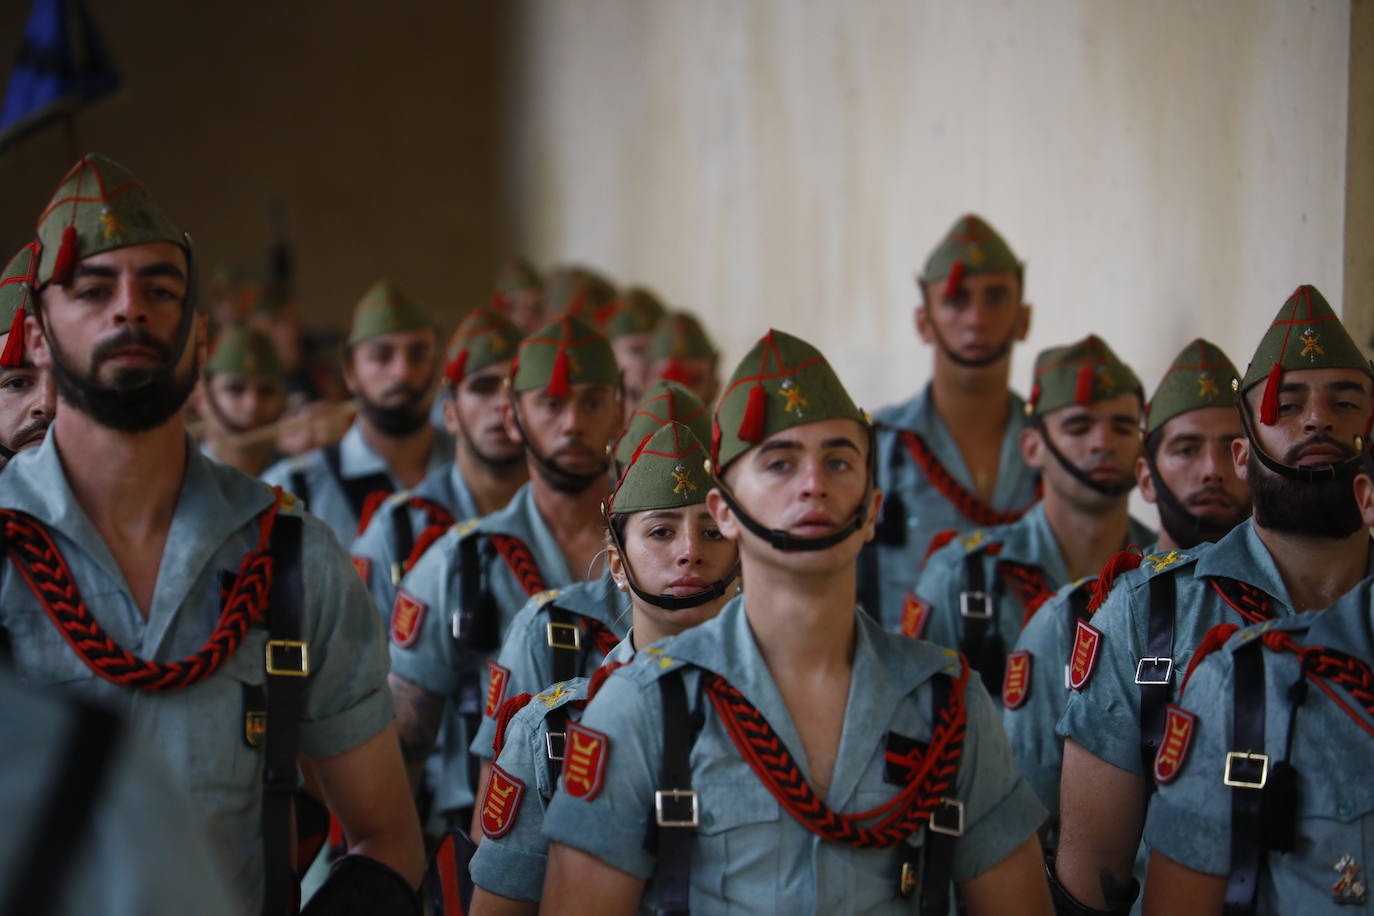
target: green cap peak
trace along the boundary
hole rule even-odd
[[[1176,416],[1198,409],[1213,407],[1235,407],[1238,400],[1234,384],[1239,376],[1238,370],[1216,344],[1197,337],[1178,354],[1155,390],[1146,408],[1147,423],[1146,434],[1150,435]]]
[[[713,433],[713,460],[718,470],[722,470],[746,451],[785,429],[830,419],[852,419],[867,426],[869,420],[855,405],[826,358],[812,345],[783,331],[771,330],[760,338],[734,371],[715,411]]]
[[[1268,426],[1277,422],[1278,394],[1284,372],[1314,369],[1356,369],[1374,377],[1369,363],[1327,301],[1314,286],[1306,284],[1299,287],[1289,296],[1261,340],[1240,384],[1242,394],[1261,381],[1267,383],[1261,400],[1260,421]]]
[[[1068,406],[1089,404],[1112,399],[1126,393],[1134,393],[1143,403],[1144,397],[1142,385],[1133,371],[1120,360],[1107,344],[1095,335],[1089,335],[1081,340],[1065,346],[1044,350],[1036,358],[1033,387],[1025,409],[1028,414],[1043,416]]]
[[[668,423],[640,443],[608,502],[609,511],[619,514],[685,507],[703,503],[713,484],[706,470],[706,453],[704,447],[688,426],[678,423]]]
[[[657,295],[646,287],[632,287],[609,305],[597,311],[596,323],[603,335],[612,340],[627,335],[653,332],[659,322],[666,313],[666,309]]]
[[[435,323],[425,311],[406,296],[387,279],[380,279],[372,285],[355,307],[347,341],[350,346],[355,346],[373,338],[387,334],[435,327]]]
[[[22,363],[25,350],[24,322],[26,315],[32,312],[31,298],[34,278],[40,256],[40,245],[35,241],[24,246],[11,258],[0,278],[0,334],[7,334],[0,352],[0,368],[15,368]]]
[[[512,383],[515,391],[520,392],[546,387],[553,396],[562,397],[570,393],[570,386],[577,383],[619,384],[620,374],[613,351],[604,337],[579,317],[563,315],[524,339],[520,344]]]
[[[102,155],[91,152],[79,160],[66,175],[38,220],[37,234],[42,250],[35,285],[41,287],[51,282],[66,286],[78,261],[98,253],[124,247],[159,242],[174,243],[190,253],[190,238],[174,225],[143,186],[124,167]]]
[[[205,371],[214,374],[241,376],[264,376],[281,377],[285,375],[285,369],[270,339],[262,331],[235,324],[223,326],[216,338]]]
[[[966,214],[957,220],[937,247],[931,252],[919,277],[922,283],[933,283],[948,278],[957,286],[957,279],[970,275],[1007,272],[1022,273],[1023,266],[1004,239],[983,219],[973,214]]]
[[[524,333],[518,326],[488,306],[476,306],[454,332],[446,347],[444,377],[449,384],[459,385],[467,374],[478,372],[494,364],[513,359]]]
[[[636,406],[629,419],[626,429],[615,446],[614,457],[617,463],[623,466],[629,463],[636,449],[646,438],[662,427],[676,422],[688,426],[699,441],[710,442],[711,430],[710,415],[697,397],[678,383],[660,380],[651,386],[645,396]]]
[[[667,359],[679,360],[686,359],[716,359],[718,351],[695,316],[686,311],[675,311],[664,316],[657,325],[647,356],[651,362]]]
[[[617,292],[613,284],[602,275],[585,267],[573,265],[556,268],[550,271],[545,280],[546,313],[558,315],[568,314],[590,320],[597,310],[610,305],[617,297]]]

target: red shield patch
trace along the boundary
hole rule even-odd
[[[396,599],[394,603],[391,622],[391,637],[396,645],[403,648],[409,648],[417,640],[428,606],[411,596],[403,590],[398,590]]]
[[[366,586],[370,585],[371,558],[354,555],[350,557],[353,566]]]
[[[1028,650],[1010,652],[1007,658],[1002,691],[1002,697],[1005,708],[1013,710],[1020,708],[1026,700],[1029,694],[1032,657]]]
[[[504,701],[510,675],[510,670],[490,659],[487,663],[488,669],[488,681],[485,705],[485,715],[489,718],[495,718]]]
[[[570,723],[566,728],[565,754],[562,774],[564,790],[575,797],[590,801],[596,797],[603,785],[609,741],[606,735],[577,723]]]
[[[901,623],[901,633],[905,636],[915,639],[921,638],[927,623],[931,606],[928,602],[918,596],[914,592],[908,591],[904,600]]]
[[[1196,719],[1195,715],[1169,703],[1161,744],[1156,755],[1154,767],[1154,777],[1157,783],[1167,783],[1173,780],[1180,771],[1191,743]]]
[[[1079,619],[1072,652],[1069,673],[1069,688],[1080,690],[1089,680],[1093,672],[1100,648],[1101,632],[1085,622]]]
[[[498,765],[493,764],[489,783],[482,807],[481,824],[484,835],[489,838],[499,838],[509,831],[515,822],[519,804],[525,788],[524,783],[508,774]]]

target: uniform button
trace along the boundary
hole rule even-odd
[[[1351,813],[1351,807],[1349,803],[1345,802],[1341,802],[1338,806],[1338,812],[1341,817],[1348,817]]]
[[[908,518],[906,524],[909,529],[914,529],[918,526],[919,520],[915,518]]]

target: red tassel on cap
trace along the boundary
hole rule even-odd
[[[70,282],[76,261],[77,232],[74,226],[70,225],[63,229],[61,241],[55,259],[52,278],[52,282],[60,286],[66,286]]]
[[[951,299],[957,295],[962,284],[965,270],[963,261],[955,261],[947,278],[944,293],[944,298]]]
[[[1260,412],[1260,421],[1265,425],[1274,425],[1278,419],[1278,399],[1283,373],[1281,363],[1275,362],[1267,378],[1261,401]]]
[[[454,358],[445,369],[444,374],[446,380],[451,384],[456,385],[460,384],[464,376],[465,366],[468,356],[468,348],[463,348],[458,352]]]
[[[681,359],[674,357],[669,359],[661,373],[661,379],[689,386],[691,382],[691,377]]]
[[[3,352],[0,352],[0,368],[17,368],[21,363],[25,352],[24,341],[26,309],[19,307],[9,329]]]
[[[1078,371],[1075,389],[1074,400],[1076,404],[1085,405],[1091,403],[1092,398],[1094,371],[1092,365],[1084,364]]]
[[[1041,385],[1037,382],[1033,384],[1033,385],[1028,402],[1033,409],[1038,404],[1042,391]]]
[[[565,345],[560,345],[556,357],[547,389],[549,394],[554,397],[566,397],[570,392],[569,369],[569,362]]]
[[[766,406],[766,391],[761,382],[756,382],[750,390],[744,414],[738,429],[738,436],[742,441],[751,442],[758,442],[762,440],[763,436]]]

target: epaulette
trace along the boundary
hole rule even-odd
[[[480,524],[481,518],[478,517],[474,518],[470,518],[461,522],[455,523],[454,527],[457,537],[460,539],[468,535]]]
[[[931,556],[951,542],[958,534],[957,529],[947,529],[938,532],[933,535],[921,560],[918,568],[924,568]]]
[[[978,528],[966,535],[960,535],[959,539],[964,548],[966,555],[996,547],[1000,547],[1000,542],[988,538],[984,529]]]
[[[1190,660],[1179,689],[1179,697],[1181,698],[1193,673],[1204,658],[1223,647],[1226,643],[1241,627],[1233,623],[1223,623],[1215,625],[1209,629],[1195,650]]]
[[[401,490],[392,494],[385,500],[384,504],[388,509],[393,508],[408,501],[412,494],[411,490]]]
[[[1112,555],[1097,577],[1093,598],[1087,607],[1090,612],[1095,613],[1105,601],[1116,584],[1125,573],[1138,569],[1144,578],[1152,578],[1164,573],[1173,573],[1195,562],[1197,558],[1196,553],[1183,553],[1176,549],[1144,555],[1136,545]]]
[[[585,692],[582,688],[589,685],[589,680],[579,677],[553,684],[543,692],[534,696],[530,701],[530,706],[536,709],[537,715],[545,716],[553,710],[573,702],[585,699]]]
[[[279,488],[281,493],[280,500],[280,507],[279,511],[289,514],[298,514],[302,511],[301,502],[296,496],[284,488],[268,484],[264,484],[270,493],[275,497],[276,492]]]
[[[1175,572],[1196,561],[1197,555],[1193,553],[1184,553],[1174,548],[1166,552],[1147,554],[1143,555],[1139,566],[1147,577],[1153,577],[1164,572]]]
[[[560,588],[552,588],[538,593],[530,598],[536,607],[542,607],[546,605],[558,596],[560,592]]]
[[[587,695],[588,700],[593,699],[613,672],[628,665],[633,664],[633,660],[628,662],[620,661],[603,664],[594,671],[589,680]]]
[[[507,699],[498,710],[496,717],[496,727],[493,742],[493,757],[499,757],[505,743],[507,727],[516,714],[532,700],[532,694],[522,693]]]

